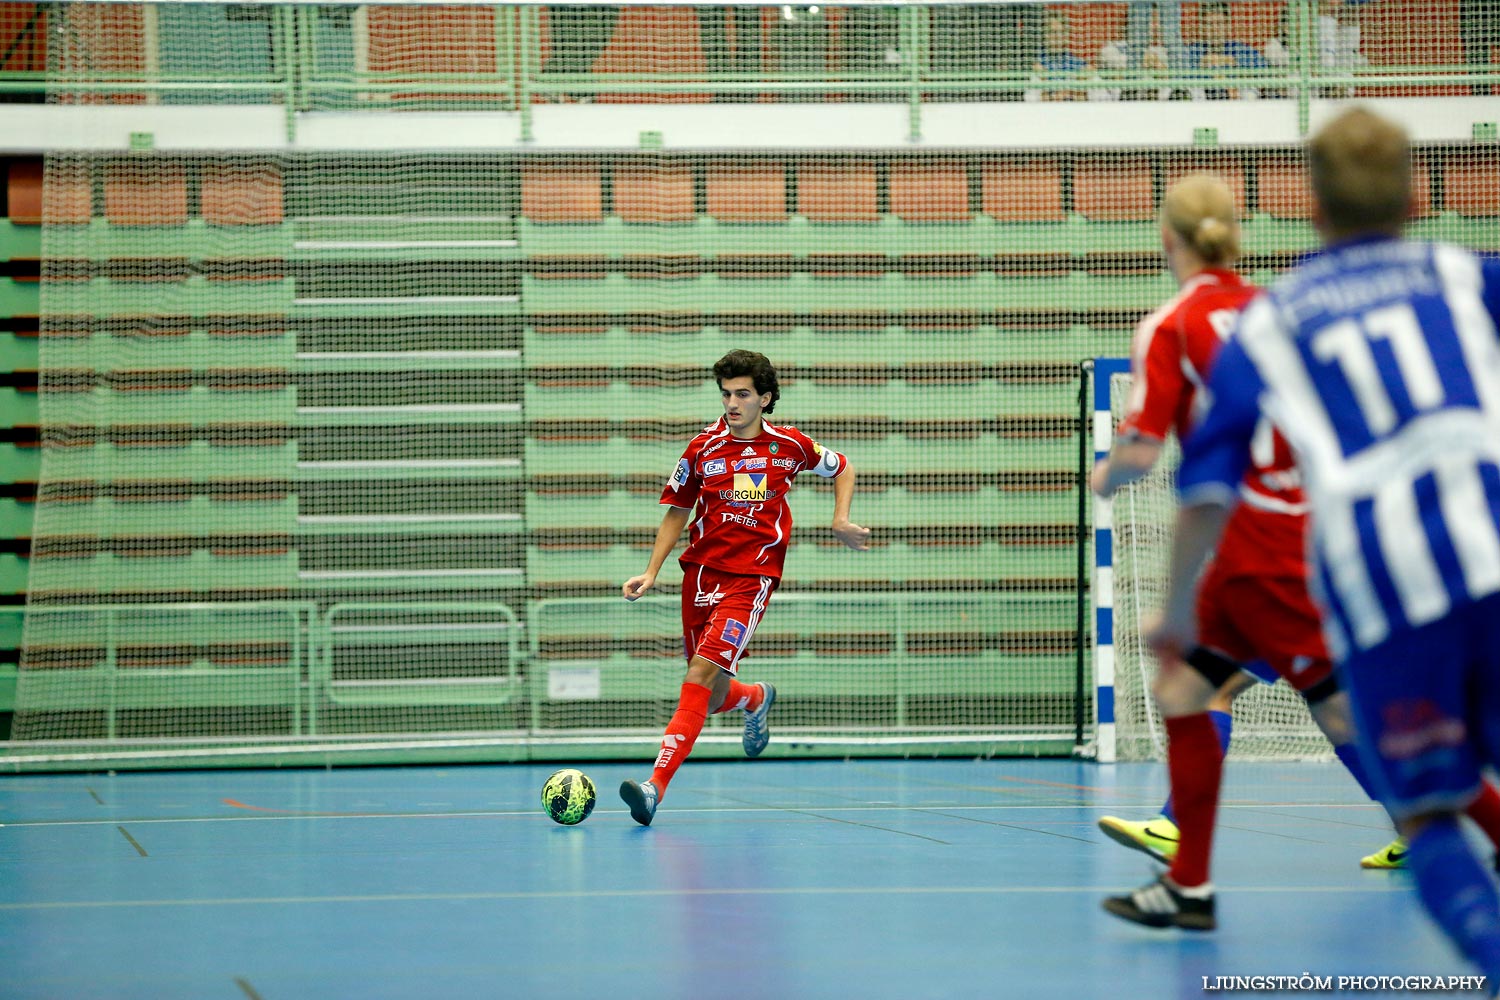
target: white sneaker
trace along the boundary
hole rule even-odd
[[[655,787],[650,781],[638,782],[627,780],[620,785],[620,794],[623,801],[629,806],[632,817],[641,825],[647,826],[651,824],[658,802],[658,793]]]
[[[742,745],[746,757],[754,758],[760,755],[769,743],[770,737],[768,722],[768,715],[776,696],[775,688],[771,684],[759,681],[757,686],[763,689],[763,700],[759,708],[753,712],[746,712]]]

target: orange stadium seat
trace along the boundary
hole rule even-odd
[[[981,170],[982,212],[998,222],[1044,222],[1063,221],[1064,217],[1060,166],[1056,160],[1047,156],[1021,160],[1009,160],[985,163]]]
[[[761,223],[782,222],[787,218],[786,167],[781,161],[750,160],[741,162],[711,162],[706,168],[706,209],[709,216],[720,222],[743,223]]]
[[[596,161],[535,163],[527,165],[522,169],[521,188],[522,215],[533,223],[577,223],[600,222],[604,218],[601,170]]]
[[[284,220],[282,172],[276,163],[267,162],[257,165],[210,163],[204,167],[200,183],[201,214],[206,222],[216,225],[240,225],[279,224]]]
[[[186,171],[182,164],[149,162],[136,169],[129,161],[119,161],[106,167],[104,183],[104,208],[106,218],[114,225],[184,225],[188,219],[188,189]]]
[[[8,166],[7,190],[8,216],[13,223],[31,225],[41,224],[43,216],[43,162],[36,158],[11,160]]]
[[[1258,207],[1260,212],[1280,220],[1304,220],[1312,217],[1312,198],[1300,160],[1284,155],[1273,155],[1262,159],[1257,168]]]
[[[691,165],[686,163],[664,163],[652,160],[620,162],[613,172],[613,201],[615,213],[625,222],[640,223],[661,223],[690,222],[694,220],[694,179]]]
[[[798,169],[798,211],[803,217],[815,222],[878,222],[877,183],[875,165],[867,161],[812,161],[803,163]]]
[[[890,211],[905,222],[960,222],[970,220],[968,172],[966,163],[958,159],[920,161],[900,160],[892,162],[889,170],[888,185]]]
[[[1174,158],[1167,163],[1165,169],[1165,183],[1168,187],[1184,176],[1198,172],[1210,173],[1222,179],[1234,195],[1237,212],[1243,217],[1248,208],[1246,172],[1241,158],[1228,154],[1210,154],[1206,155],[1194,155],[1181,159]]]
[[[1500,177],[1496,176],[1493,166],[1476,159],[1463,157],[1450,160],[1444,173],[1445,208],[1466,217],[1489,217],[1500,216]]]
[[[93,212],[93,178],[89,166],[82,162],[58,160],[54,162],[42,186],[42,217],[49,223],[69,223],[82,224],[90,222]]]
[[[1085,158],[1078,163],[1074,175],[1074,209],[1092,221],[1148,221],[1156,217],[1151,160],[1142,156],[1099,156]]]

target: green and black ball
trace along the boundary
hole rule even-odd
[[[552,774],[544,784],[541,795],[542,805],[552,820],[563,825],[576,825],[588,817],[596,804],[596,788],[591,779],[579,770],[570,768],[560,770]]]

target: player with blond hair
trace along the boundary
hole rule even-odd
[[[1500,979],[1500,896],[1460,827],[1460,814],[1483,793],[1482,769],[1500,762],[1500,283],[1500,263],[1455,246],[1406,240],[1401,235],[1411,205],[1409,144],[1404,129],[1367,109],[1355,106],[1330,119],[1307,143],[1307,162],[1322,250],[1284,275],[1247,309],[1211,373],[1208,412],[1184,444],[1169,588],[1159,622],[1147,637],[1163,657],[1178,657],[1199,644],[1191,595],[1198,568],[1231,515],[1258,424],[1269,416],[1294,448],[1309,504],[1310,573],[1327,637],[1352,707],[1362,759],[1386,807],[1410,843],[1411,866],[1422,903],[1447,935],[1494,982]]]
[[[1283,438],[1263,422],[1249,450],[1250,469],[1238,485],[1237,504],[1214,559],[1198,586],[1194,609],[1199,638],[1180,656],[1165,657],[1152,689],[1168,734],[1168,767],[1177,822],[1163,818],[1138,824],[1102,816],[1099,828],[1113,839],[1170,863],[1167,873],[1138,891],[1105,901],[1107,911],[1142,924],[1204,930],[1216,926],[1209,870],[1217,801],[1229,731],[1226,701],[1252,683],[1241,670],[1252,661],[1264,662],[1303,696],[1311,714],[1359,785],[1374,797],[1355,749],[1347,695],[1340,692],[1321,633],[1321,621],[1306,587],[1305,504],[1293,458]],[[1181,285],[1178,295],[1139,324],[1132,349],[1133,391],[1114,446],[1094,472],[1092,487],[1103,497],[1144,474],[1155,464],[1169,430],[1185,438],[1204,403],[1202,390],[1226,337],[1259,290],[1241,280],[1231,267],[1239,255],[1239,234],[1233,195],[1220,178],[1195,173],[1170,187],[1161,208],[1161,236],[1170,269]],[[1486,801],[1488,830],[1500,832],[1500,797],[1491,791]]]

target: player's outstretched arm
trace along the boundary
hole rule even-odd
[[[855,488],[855,473],[851,463],[846,462],[846,468],[833,480],[835,499],[835,506],[832,528],[833,533],[846,547],[859,551],[869,551],[870,529],[857,525],[850,520],[850,511]]]
[[[635,601],[654,586],[659,571],[679,539],[688,520],[691,509],[668,505],[660,523],[646,571],[627,580],[622,586],[622,596],[628,601]]]

